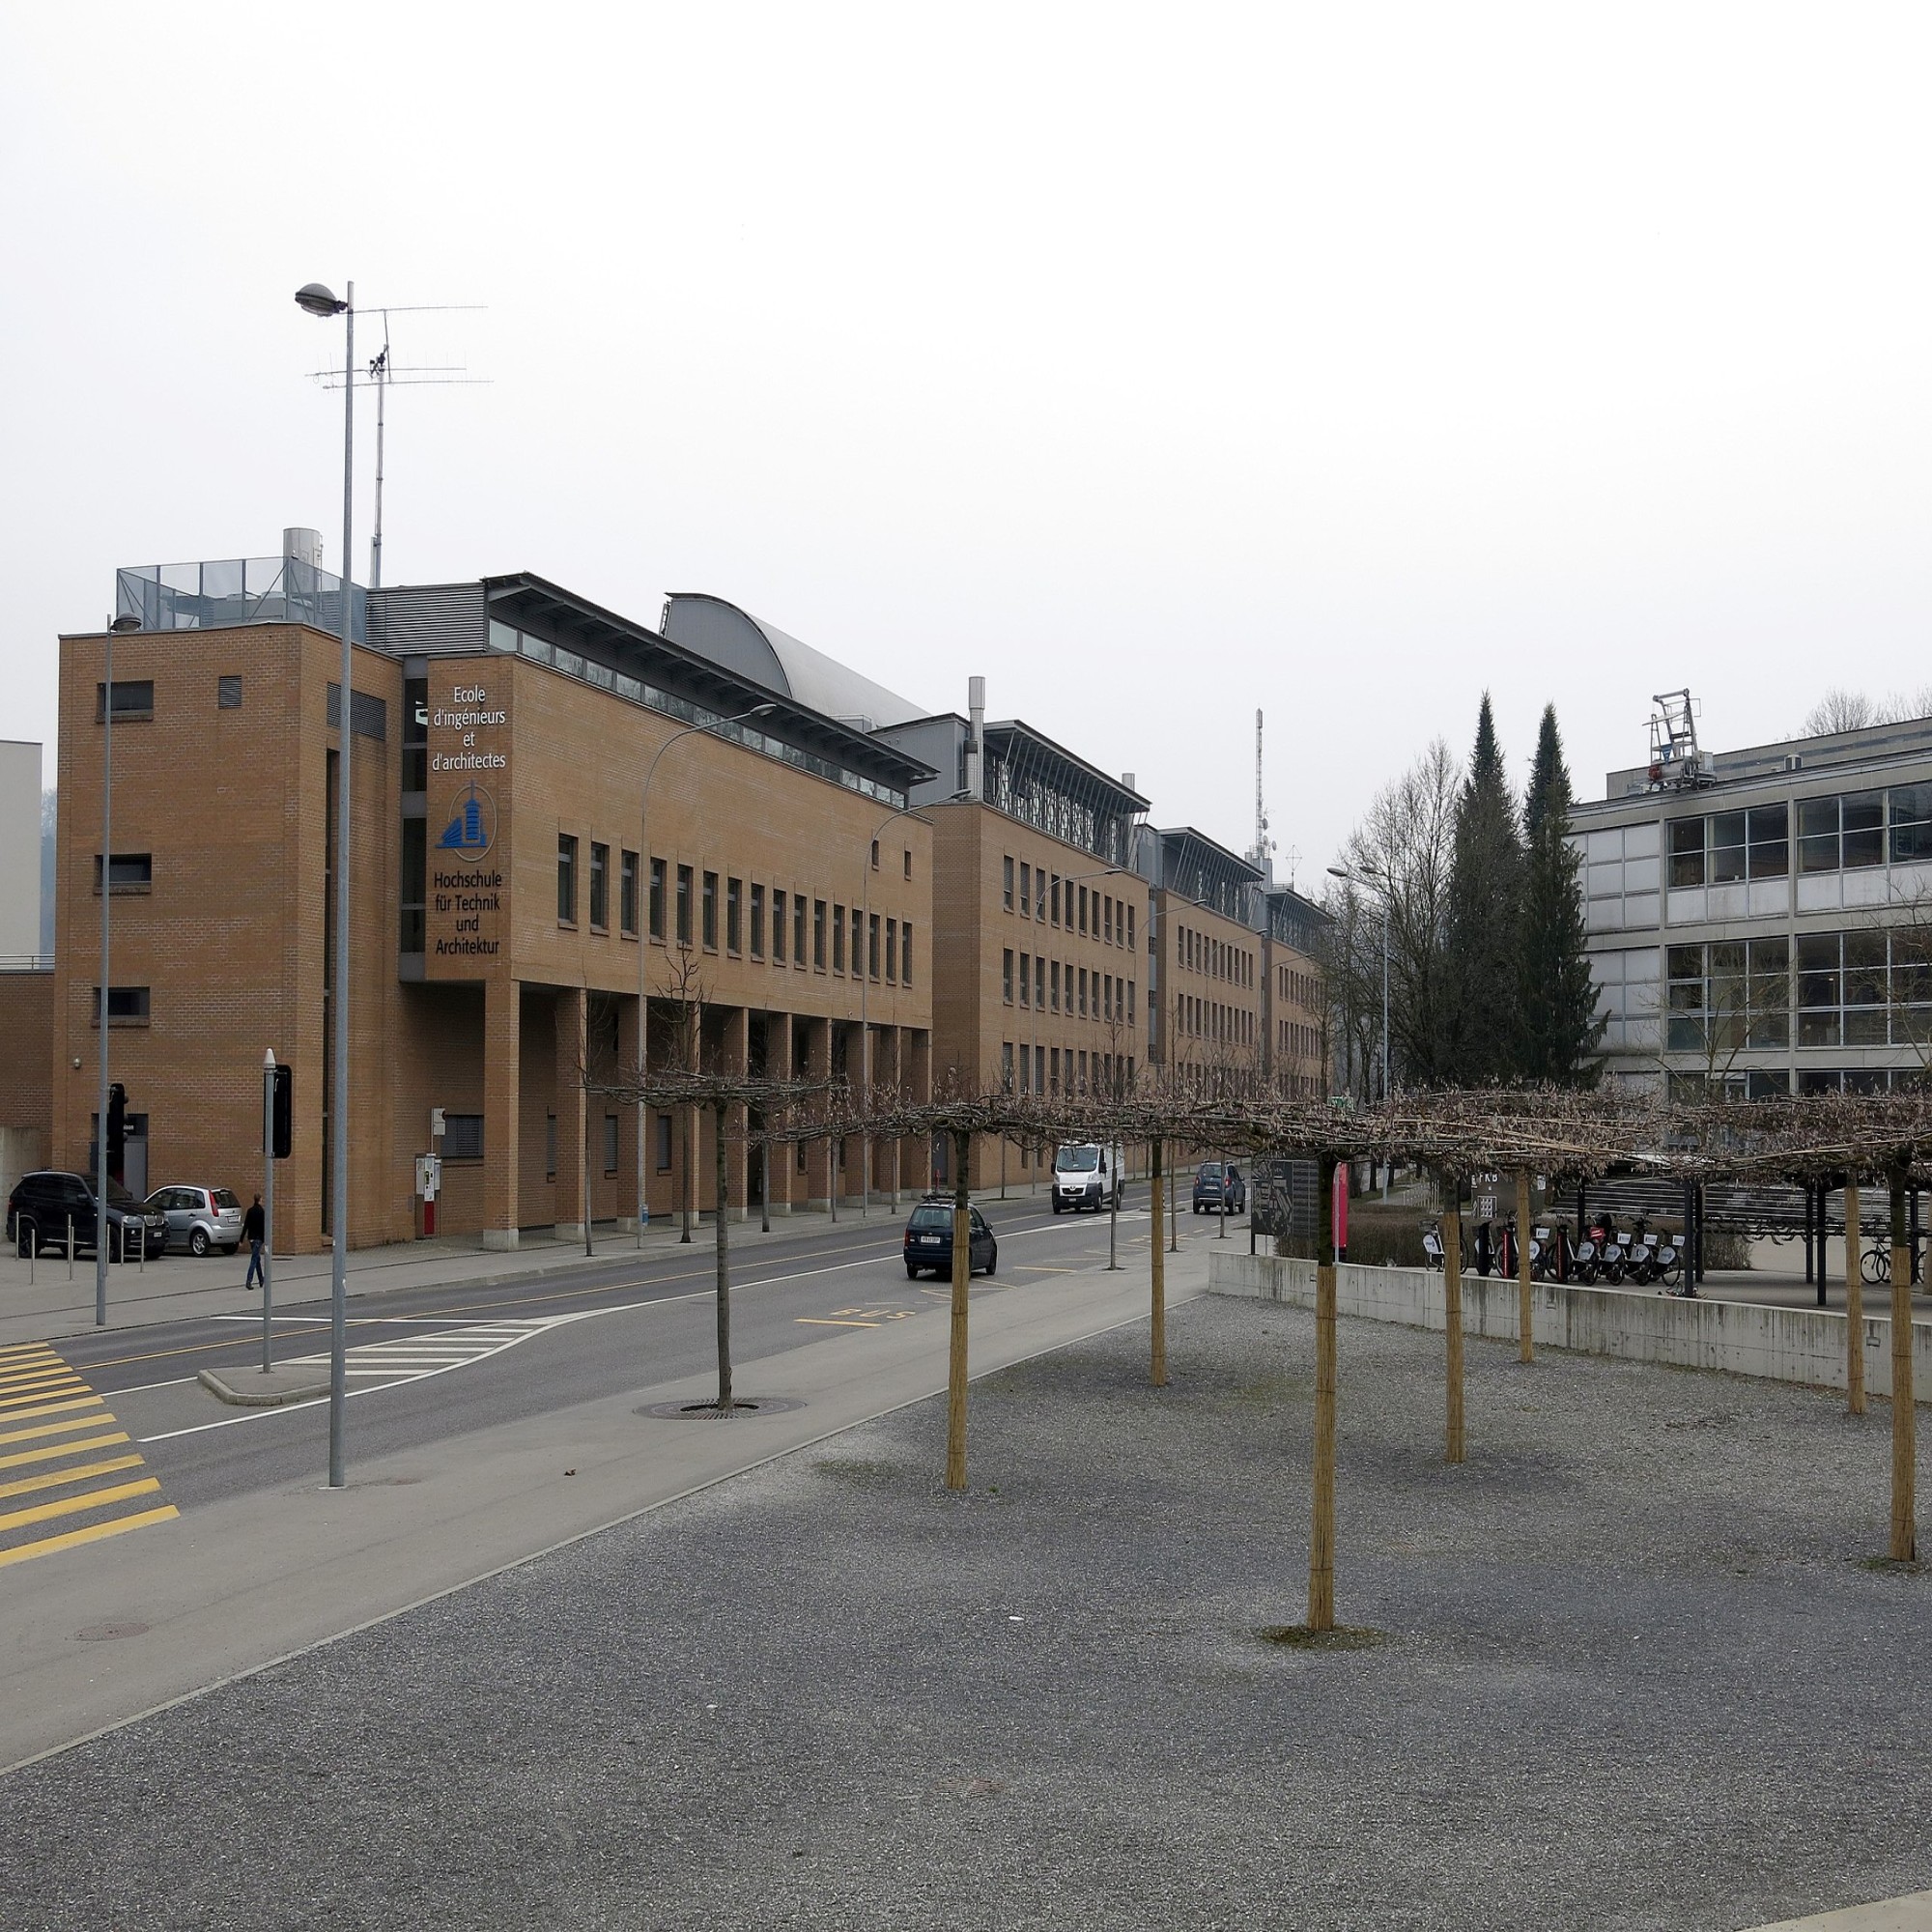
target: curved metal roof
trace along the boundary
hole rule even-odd
[[[668,596],[660,625],[662,634],[689,650],[866,733],[925,717],[929,710],[893,692],[724,600],[707,593],[672,593]]]

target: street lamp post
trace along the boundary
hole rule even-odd
[[[667,739],[650,760],[640,794],[639,878],[638,1073],[639,1093],[636,1109],[637,1245],[641,1248],[649,1218],[645,1135],[647,1112],[643,1092],[648,1047],[648,993],[647,988],[650,853],[647,827],[648,793],[658,764],[667,752],[683,739],[767,715],[778,708],[768,700],[734,716],[683,727]],[[667,897],[668,901],[670,882],[667,875]]]
[[[99,887],[99,957],[97,1021],[99,1037],[97,1122],[96,1326],[106,1324],[108,1236],[109,989],[110,962],[112,721],[114,705],[113,660],[114,637],[140,630],[141,619],[130,612],[115,616],[105,633],[102,696],[103,750],[101,842]]]
[[[350,573],[353,551],[353,446],[355,376],[353,281],[339,301],[326,286],[311,282],[297,293],[296,300],[305,313],[325,319],[340,314],[345,321],[342,576],[340,585],[340,639],[334,961],[332,993],[333,1072],[328,1122],[331,1159],[331,1262],[328,1488],[344,1488],[344,1435],[346,1393],[346,1263],[348,1233],[349,1033],[351,786],[353,725],[353,589]]]
[[[1381,1098],[1386,1103],[1392,1091],[1390,1053],[1390,927],[1389,882],[1386,873],[1364,866],[1359,876],[1376,887],[1381,909],[1382,966]],[[1353,884],[1358,875],[1348,867],[1332,866],[1326,868],[1330,875]],[[1383,1201],[1387,1204],[1391,1193],[1392,1163],[1383,1160]]]

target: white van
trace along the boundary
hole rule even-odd
[[[1051,1188],[1052,1212],[1089,1208],[1097,1212],[1120,1203],[1122,1190],[1120,1145],[1065,1144],[1056,1150]]]

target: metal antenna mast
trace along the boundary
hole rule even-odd
[[[380,588],[382,583],[383,500],[384,458],[385,407],[390,353],[387,311],[383,311],[384,341],[383,349],[370,365],[370,375],[376,381],[378,399],[374,513],[369,588]]]
[[[1251,856],[1252,863],[1265,874],[1269,872],[1269,858],[1272,848],[1264,798],[1264,712],[1257,708],[1255,720],[1255,837]]]

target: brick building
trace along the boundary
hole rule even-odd
[[[706,1123],[638,1115],[596,1089],[637,1064],[640,1009],[648,1053],[730,1068],[892,1078],[923,1091],[931,1068],[933,829],[908,803],[930,768],[844,713],[856,678],[717,599],[672,599],[657,631],[526,574],[468,583],[352,593],[350,1239],[357,1245],[408,1238],[422,1227],[415,1157],[441,1153],[440,1229],[510,1247],[526,1226],[580,1233],[583,1219],[632,1221],[641,1174],[651,1214],[715,1196]],[[112,983],[105,998],[114,1077],[128,1086],[130,1132],[145,1138],[147,1183],[197,1179],[250,1191],[258,1175],[264,1049],[295,1067],[296,1147],[277,1174],[278,1246],[312,1250],[328,1238],[332,922],[341,587],[294,532],[282,557],[121,573],[119,604],[143,629],[116,639]],[[82,1166],[93,1129],[99,852],[85,812],[61,813],[51,1030],[51,1161]],[[726,1208],[812,1206],[859,1187],[860,1148],[787,1153],[767,1177],[756,1139],[731,1135]],[[100,791],[101,637],[61,639],[59,788],[70,799]],[[925,1179],[924,1145],[873,1149],[874,1187],[886,1193]]]

